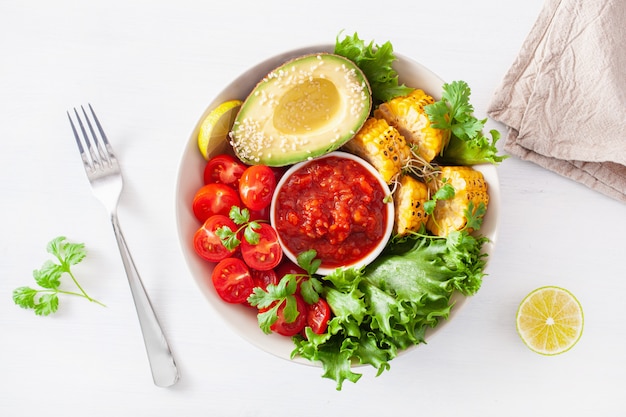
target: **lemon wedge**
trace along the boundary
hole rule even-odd
[[[545,355],[556,355],[568,351],[577,343],[582,334],[584,322],[583,310],[580,303],[572,293],[562,288],[553,286],[546,286],[534,290],[525,297],[519,306],[516,317],[517,330],[524,343],[533,351]]]
[[[198,147],[203,157],[208,160],[214,151],[223,147],[228,143],[228,135],[232,127],[237,114],[243,101],[234,99],[222,103],[210,112],[203,120],[199,128],[198,137]]]

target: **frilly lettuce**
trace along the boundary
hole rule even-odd
[[[306,338],[299,336],[294,338],[296,347],[291,356],[299,356],[322,363],[324,371],[323,376],[335,380],[339,391],[345,379],[355,382],[362,376],[353,370],[352,363],[369,364],[378,370],[378,375],[390,368],[389,361],[396,357],[399,351],[424,342],[426,329],[434,326],[442,319],[447,318],[452,308],[451,296],[456,290],[465,295],[472,295],[480,288],[485,260],[481,248],[486,238],[473,236],[464,231],[451,233],[447,238],[417,235],[391,245],[386,253],[364,269],[340,269],[325,278],[324,294],[334,314],[326,334],[317,335],[307,328]]]
[[[352,36],[346,36],[340,41],[338,36],[336,42],[334,52],[351,60],[362,70],[369,82],[372,92],[373,99],[378,103],[387,101],[395,97],[409,94],[414,89],[403,85],[399,84],[397,72],[393,69],[392,65],[396,58],[394,54],[392,45],[389,41],[381,45],[375,45],[373,41],[367,44],[359,38],[357,32]]]

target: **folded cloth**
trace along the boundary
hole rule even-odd
[[[626,202],[626,0],[546,0],[541,12],[523,45],[519,55],[495,92],[487,111],[490,117],[507,125],[508,133],[504,147],[506,152],[539,165],[580,182],[615,199]]]

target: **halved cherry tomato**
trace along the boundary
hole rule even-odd
[[[232,188],[224,184],[213,183],[205,185],[198,190],[195,195],[193,200],[192,207],[195,216],[200,222],[204,222],[211,216],[217,214],[228,216],[232,206],[241,206],[241,201],[237,192]]]
[[[290,260],[286,258],[281,263],[275,270],[279,281],[283,277],[288,274],[303,275],[308,275],[306,271],[302,268]]]
[[[236,189],[238,189],[240,179],[247,166],[233,156],[226,154],[220,154],[210,159],[205,166],[204,173],[204,184],[215,183],[220,183],[228,185]]]
[[[268,223],[260,223],[258,228],[253,230],[260,235],[258,244],[251,244],[245,239],[241,239],[240,247],[243,259],[248,266],[254,269],[264,271],[272,269],[281,262],[283,254],[276,232]]]
[[[314,333],[319,334],[325,333],[327,328],[331,313],[330,308],[328,304],[323,298],[319,298],[317,302],[313,304],[308,304],[307,322],[307,326],[311,327]]]
[[[254,287],[254,283],[249,270],[243,261],[237,258],[229,257],[219,262],[215,267],[212,274],[212,281],[218,295],[225,301],[229,303],[245,303],[252,292]]]
[[[296,300],[298,313],[296,319],[292,322],[287,322],[284,316],[284,312],[285,302],[278,308],[277,313],[278,317],[275,323],[270,326],[271,330],[279,334],[286,336],[292,336],[302,331],[306,324],[307,320],[307,305],[300,295],[295,294],[294,296]]]
[[[239,192],[242,202],[251,210],[261,210],[269,205],[276,187],[276,176],[274,172],[270,167],[263,165],[254,165],[247,168],[242,175],[239,184]]]
[[[220,238],[215,232],[223,226],[229,227],[234,233],[237,229],[236,224],[230,219],[223,215],[213,215],[207,219],[194,235],[193,243],[196,253],[205,260],[212,262],[218,262],[232,255],[236,249],[230,250],[224,246]]]
[[[269,284],[277,285],[279,281],[276,274],[274,270],[270,269],[270,270],[263,271],[252,269],[251,268],[250,272],[252,276],[255,286],[266,290]]]

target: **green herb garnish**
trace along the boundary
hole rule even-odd
[[[41,289],[37,289],[26,286],[16,288],[13,292],[13,300],[17,306],[27,309],[33,309],[36,315],[46,316],[57,311],[59,302],[59,294],[78,296],[103,306],[105,305],[90,297],[81,286],[72,272],[71,267],[81,262],[86,256],[85,244],[65,242],[65,237],[60,236],[49,242],[47,246],[47,252],[51,254],[56,258],[57,262],[49,260],[45,262],[41,268],[33,271],[33,277]],[[61,280],[65,273],[69,275],[80,292],[61,290]]]
[[[261,227],[257,221],[250,221],[250,214],[247,208],[242,209],[237,206],[232,206],[229,212],[229,217],[237,225],[241,227],[234,231],[227,226],[223,226],[216,230],[216,234],[221,240],[223,245],[229,250],[234,250],[241,242],[238,237],[239,233],[243,230],[244,239],[249,243],[255,245],[259,243],[260,235],[255,231]]]
[[[359,38],[357,32],[352,36],[346,36],[341,42],[337,36],[334,53],[343,56],[351,60],[362,70],[370,84],[374,100],[380,102],[384,102],[399,96],[403,96],[409,94],[413,89],[399,83],[397,72],[391,67],[396,58],[394,54],[392,45],[389,41],[381,45],[375,45],[373,41],[367,44]]]
[[[423,107],[433,127],[444,131],[448,134],[440,155],[439,162],[445,164],[472,165],[482,163],[498,163],[504,160],[507,156],[498,155],[496,144],[500,137],[500,133],[496,130],[490,130],[491,140],[482,133],[487,119],[477,119],[473,114],[474,108],[470,101],[471,90],[465,81],[455,81],[444,85],[441,100]]]
[[[269,284],[265,290],[260,287],[255,287],[248,300],[250,304],[262,310],[257,316],[259,325],[264,333],[271,333],[271,326],[275,323],[278,318],[278,311],[280,307],[284,305],[283,312],[286,322],[291,323],[295,321],[299,313],[297,307],[297,302],[294,295],[300,286],[300,294],[307,304],[313,304],[319,300],[319,292],[322,291],[322,285],[320,281],[313,276],[321,263],[320,259],[315,259],[317,254],[315,250],[310,250],[300,254],[297,259],[298,265],[306,271],[306,274],[286,274],[277,285]]]

